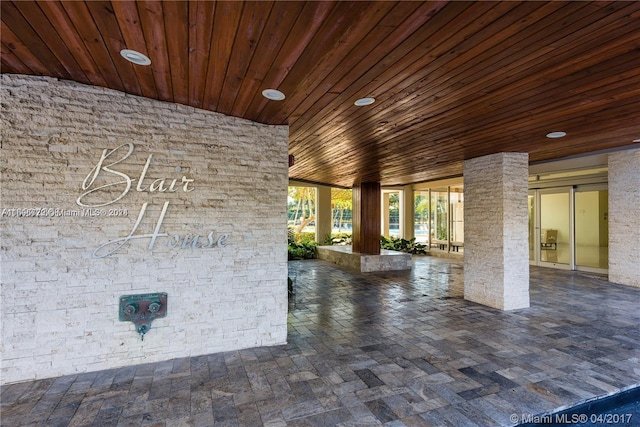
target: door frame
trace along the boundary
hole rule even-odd
[[[556,187],[536,189],[529,190],[528,195],[533,195],[534,199],[534,259],[529,261],[531,265],[541,266],[566,270],[575,270],[575,246],[574,242],[575,238],[574,233],[574,187],[570,186],[563,186],[561,187]],[[541,252],[542,248],[541,241],[541,199],[543,194],[560,194],[563,193],[567,194],[569,199],[569,210],[568,214],[569,218],[569,264],[556,262],[542,261]]]

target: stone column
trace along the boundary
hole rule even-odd
[[[383,193],[381,196],[382,200],[381,201],[381,232],[380,234],[388,237],[390,233],[389,214],[390,214],[389,203],[389,193]]]
[[[323,186],[318,186],[317,188],[316,225],[316,241],[321,245],[325,244],[327,237],[331,235],[332,227],[332,210],[331,187]]]
[[[528,184],[528,153],[499,153],[464,161],[464,193],[465,197],[464,216],[465,253],[464,258],[464,295],[465,299],[502,310],[509,310],[529,307],[528,215],[527,206]]]
[[[414,232],[415,222],[414,189],[412,185],[408,185],[403,187],[403,207],[403,237],[409,240],[415,236]]]
[[[362,183],[354,186],[352,194],[353,204],[353,215],[352,219],[353,227],[352,241],[353,243],[352,250],[354,253],[373,254],[380,254],[380,232],[381,210],[381,190],[380,183]]]
[[[609,263],[608,272],[610,281],[617,283],[636,287],[640,287],[640,149],[633,149],[610,154],[608,158],[608,203]]]

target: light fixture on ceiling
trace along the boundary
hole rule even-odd
[[[141,65],[146,66],[151,64],[151,60],[145,55],[141,53],[134,50],[124,49],[120,51],[121,56],[127,60],[137,65]]]
[[[554,131],[556,132],[551,132],[546,135],[547,138],[555,139],[564,137],[566,136],[566,132],[558,131]]]
[[[375,102],[375,98],[371,97],[364,97],[366,98],[361,98],[356,100],[354,103],[354,105],[359,106],[367,106],[372,104]]]
[[[266,89],[262,91],[262,95],[269,100],[280,101],[285,99],[285,95],[281,91],[274,89]]]
[[[640,143],[640,139],[636,139],[632,141],[635,143]]]

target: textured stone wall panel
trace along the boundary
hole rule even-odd
[[[2,383],[14,382],[256,346],[280,344],[286,341],[287,289],[286,215],[288,127],[268,126],[184,106],[141,98],[111,90],[52,79],[2,74],[0,92],[2,101],[0,166],[2,173],[1,205],[2,295]],[[142,187],[148,190],[154,179],[194,179],[189,191],[162,192],[136,191],[137,180],[124,198],[103,208],[126,211],[126,215],[101,217],[82,215],[76,200],[83,191],[81,186],[104,151],[133,142],[133,155],[111,168],[138,180],[149,154],[152,158]],[[118,321],[118,298],[124,294],[168,292],[168,317],[156,320],[143,342],[130,323]],[[106,242],[129,235],[144,203],[148,204],[137,233],[153,233],[165,202],[169,202],[160,230],[170,236],[159,238],[149,251],[150,238],[131,241],[109,257],[92,259],[93,250]],[[18,217],[6,209],[33,209],[74,212],[77,216]],[[208,233],[229,235],[226,246],[200,249],[190,246],[194,236],[207,243]],[[117,197],[123,186],[99,192],[101,198]],[[95,183],[114,182],[114,176],[101,171]],[[177,249],[168,247],[174,235],[180,236]],[[180,248],[185,236],[189,236],[185,250]]]
[[[509,310],[529,306],[528,224],[527,197],[528,155],[519,153],[501,153],[464,161],[465,219],[464,226],[465,244],[464,267],[464,295],[466,299],[500,309]]]
[[[610,154],[608,162],[609,208],[608,224],[609,230],[609,278],[611,282],[640,287],[640,149],[634,149]]]

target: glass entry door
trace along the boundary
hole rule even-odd
[[[534,190],[529,193],[529,234],[530,262],[535,265],[543,265],[566,269],[572,269],[573,263],[573,227],[571,214],[573,206],[572,188],[563,187],[550,189]]]
[[[557,267],[561,265],[570,268],[571,260],[571,252],[572,230],[570,217],[571,209],[571,194],[569,189],[555,189],[551,190],[540,190],[540,263],[550,263]]]
[[[608,193],[606,185],[586,185],[576,187],[575,192],[575,255],[576,269],[598,272],[605,272],[608,267]]]
[[[537,265],[539,258],[539,254],[537,250],[540,243],[538,233],[539,227],[536,223],[538,216],[537,209],[538,203],[536,202],[537,198],[537,192],[534,190],[530,190],[528,196],[529,232],[529,258],[530,264]]]
[[[608,268],[608,198],[607,185],[582,185],[574,187],[568,187],[530,190],[528,197],[529,223],[529,256],[530,264],[566,269],[606,273]]]

